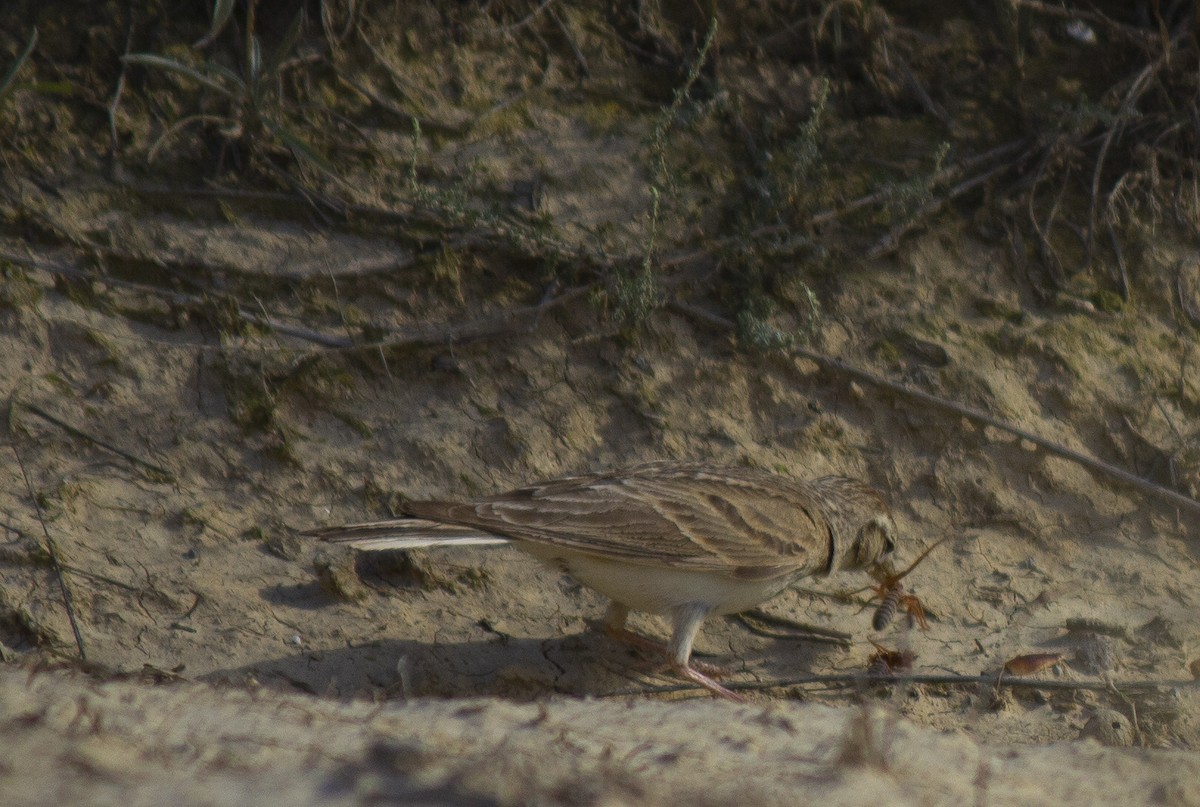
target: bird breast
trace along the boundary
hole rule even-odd
[[[791,582],[792,577],[788,575],[767,579],[748,580],[718,573],[616,561],[590,554],[566,550],[561,547],[524,541],[513,541],[516,547],[539,560],[566,573],[578,582],[633,610],[657,614],[669,613],[682,605],[703,604],[714,615],[737,613],[753,607],[777,594]]]

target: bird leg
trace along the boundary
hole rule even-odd
[[[737,703],[747,703],[746,699],[730,690],[699,670],[690,660],[694,639],[703,621],[711,610],[709,606],[698,604],[681,606],[673,614],[672,634],[668,647],[668,656],[672,669],[680,676],[696,683],[718,696]]]
[[[602,623],[603,632],[612,639],[653,654],[664,654],[667,648],[665,644],[628,629],[625,625],[629,612],[629,608],[615,602],[611,602]]]
[[[629,611],[628,607],[612,602],[609,607],[602,622],[602,630],[608,637],[655,657],[665,656],[669,659],[674,659],[674,652],[667,643],[651,638],[625,627]],[[720,677],[728,672],[718,665],[692,660],[690,664],[691,669],[712,677]],[[672,660],[670,666],[674,669],[675,665]]]
[[[603,629],[605,634],[616,640],[656,655],[666,655],[670,667],[679,676],[695,683],[719,696],[734,702],[745,703],[746,699],[723,686],[711,677],[721,675],[724,671],[717,666],[691,660],[692,645],[700,626],[709,612],[709,607],[697,604],[681,607],[672,616],[672,633],[670,643],[664,644],[624,627],[630,609],[614,601],[611,603],[603,621]]]

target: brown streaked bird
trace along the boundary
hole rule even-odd
[[[730,700],[744,700],[691,663],[692,643],[705,617],[744,611],[776,595],[800,577],[868,567],[888,561],[896,541],[896,526],[882,495],[861,481],[833,476],[802,482],[756,469],[659,462],[607,472],[569,476],[470,501],[415,501],[404,504],[406,518],[312,530],[305,534],[364,550],[409,549],[436,546],[510,543],[612,600],[604,621],[606,633],[635,644],[661,646],[624,628],[630,610],[666,615],[671,621],[671,638],[665,648],[671,667],[680,675]]]

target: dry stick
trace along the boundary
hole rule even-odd
[[[819,643],[835,644],[844,647],[849,647],[852,643],[853,638],[851,634],[818,626],[801,623],[794,620],[775,616],[756,608],[729,616],[755,635],[782,640],[798,640]]]
[[[48,422],[61,428],[69,434],[75,437],[94,444],[115,454],[135,465],[152,472],[160,479],[170,482],[175,482],[175,475],[167,469],[144,460],[109,443],[85,432],[48,413],[37,406],[23,401],[13,400],[11,405],[21,407]]]
[[[345,348],[356,347],[351,340],[276,321],[239,308],[236,313],[246,321],[259,326],[269,328],[277,332],[333,348]],[[0,259],[55,274],[88,280],[97,279],[93,273],[46,258],[32,255],[25,255],[0,249]],[[160,297],[180,305],[200,306],[205,303],[204,298],[166,290],[153,286],[105,276],[104,283]]]
[[[893,52],[890,56],[904,82],[926,112],[948,128],[953,128],[954,120],[946,110],[931,97],[907,62],[898,52]]]
[[[543,313],[589,293],[594,287],[587,285],[573,288],[551,299],[482,319],[456,323],[418,326],[401,330],[388,339],[358,342],[352,339],[286,323],[239,307],[237,313],[243,320],[288,336],[294,337],[336,350],[356,350],[382,348],[431,347],[476,341],[512,333],[518,321],[528,318],[533,322],[526,330],[535,329]],[[54,274],[87,279],[96,279],[93,273],[44,258],[0,250],[0,258]],[[177,304],[198,306],[206,303],[202,297],[169,291],[155,286],[106,277],[104,283],[161,297]]]
[[[1054,146],[1045,150],[1043,158],[1033,173],[1030,188],[1026,202],[1026,206],[1030,224],[1038,240],[1037,247],[1044,266],[1052,284],[1060,290],[1065,284],[1061,266],[1045,231],[1039,221],[1035,207],[1037,189],[1055,150]],[[1067,187],[1067,182],[1062,182],[1060,193],[1047,219],[1047,227],[1051,224],[1056,212],[1059,200]],[[1049,296],[1042,288],[1041,284],[1036,282],[1030,277],[1031,284],[1039,297]],[[1061,140],[1053,145],[1061,145]],[[1026,274],[1030,274],[1027,267]],[[1015,232],[1019,235],[1019,229]]]
[[[1100,179],[1110,146],[1118,131],[1124,128],[1125,121],[1146,89],[1150,80],[1166,62],[1170,49],[1154,61],[1146,65],[1133,81],[1116,115],[1116,122],[1108,128],[1100,149],[1093,172],[1091,184],[1091,202],[1089,210],[1089,223],[1086,246],[1090,254],[1094,241]]]
[[[763,681],[727,682],[722,685],[733,690],[747,691],[771,689],[812,684],[831,684],[847,687],[873,686],[879,684],[978,685],[1027,689],[1111,692],[1140,694],[1169,689],[1200,689],[1200,679],[1152,679],[1094,682],[1082,681],[1047,680],[1025,677],[999,677],[993,674],[982,674],[977,676],[950,674],[926,674],[870,676],[863,672],[812,675]],[[705,690],[691,683],[664,686],[607,692],[601,697],[620,697],[634,695],[663,694]]]
[[[72,592],[66,581],[62,565],[59,561],[59,554],[56,543],[48,531],[39,500],[33,489],[29,475],[14,442],[9,444],[19,465],[27,490],[34,505],[36,514],[47,543],[47,550],[63,599],[78,651],[80,661],[86,663],[87,659],[84,641],[76,617]],[[10,400],[9,413],[9,432],[12,437],[12,407],[14,402]]]
[[[877,259],[892,252],[898,247],[903,236],[920,225],[924,219],[941,209],[947,202],[964,194],[994,177],[1014,167],[1021,159],[1004,163],[962,182],[950,189],[947,193],[928,202],[904,222],[891,230],[866,253],[867,259]]]
[[[348,339],[329,335],[298,326],[293,326],[240,309],[236,312],[248,322],[291,336],[334,348],[344,348],[353,346],[353,342]],[[0,249],[0,258],[17,264],[60,275],[90,280],[95,278],[94,274],[81,269],[36,256],[19,254]],[[112,285],[164,298],[176,304],[197,306],[204,304],[204,298],[166,290],[154,286],[113,278],[104,278],[105,282]]]
[[[110,137],[109,159],[115,162],[119,151],[119,141],[116,118],[126,82],[127,64],[122,58],[120,70],[108,110],[109,133]],[[124,55],[128,56],[131,51],[134,32],[133,13],[132,5],[126,7],[128,17]]]
[[[933,182],[942,183],[964,174],[977,166],[1018,153],[1022,153],[1028,150],[1031,144],[1029,139],[1023,138],[1009,142],[938,172],[933,178]],[[866,195],[837,208],[816,213],[809,219],[808,224],[814,226],[836,219],[856,210],[887,201],[894,193],[890,188]],[[755,231],[752,235],[757,235],[759,231]]]
[[[1066,447],[968,406],[895,382],[831,357],[800,347],[791,347],[793,355],[812,361],[822,367],[891,391],[902,396],[1009,433],[1028,441],[1050,452],[1125,483],[1140,490],[1200,516],[1200,501],[1163,487],[1103,461]],[[736,330],[735,324],[730,320],[684,303],[673,301],[667,305],[671,310],[719,329],[731,332]]]
[[[440,216],[440,211],[410,204],[407,211],[349,203],[337,198],[298,189],[291,193],[194,188],[177,188],[147,185],[114,180],[115,184],[145,195],[182,196],[236,200],[278,202],[293,205],[303,203],[308,207],[319,211],[323,208],[347,220],[355,215],[378,221],[411,225],[427,225],[445,228],[445,218]],[[565,244],[541,239],[538,245],[542,252],[532,253],[532,257],[550,257],[562,264],[575,263],[597,264],[610,262],[580,249],[572,248]],[[504,242],[511,229],[458,227],[460,233],[452,243],[466,247],[482,247]],[[519,101],[521,97],[513,97],[480,114],[470,125],[476,125],[484,118],[508,104]],[[285,173],[284,178],[291,182],[291,176]],[[522,95],[530,95],[532,89]],[[632,257],[625,260],[641,260]]]
[[[509,34],[521,29],[532,22],[555,1],[553,0],[545,0],[532,12],[515,23],[505,26],[504,25],[486,33],[505,34]]]
[[[568,45],[572,51],[583,78],[589,79],[592,77],[590,67],[573,34],[562,18],[555,9],[550,8],[549,13],[551,17],[555,22]]]
[[[346,346],[352,349],[410,347],[432,347],[449,344],[457,344],[485,339],[520,331],[531,332],[537,328],[541,317],[546,311],[581,297],[592,291],[593,285],[574,287],[549,300],[534,305],[511,309],[501,314],[482,319],[453,324],[413,327],[391,338]],[[530,324],[521,329],[517,329],[517,322],[529,318]]]
[[[907,221],[893,231],[874,247],[869,257],[877,257],[875,250],[884,249],[878,254],[885,254],[895,248],[903,235],[920,224],[920,220],[949,200],[970,190],[995,175],[1015,166],[1022,160],[1032,141],[1020,138],[944,169],[933,176],[932,183],[939,184],[949,181],[980,165],[1021,152],[1020,156],[957,185],[944,197],[926,205]],[[837,207],[815,213],[806,222],[807,227],[815,227],[843,217],[855,211],[885,202],[895,194],[893,189],[884,189],[860,197]],[[711,257],[722,248],[745,238],[745,235],[715,240],[706,247],[664,257],[657,262],[663,268],[678,266]],[[773,224],[759,227],[749,232],[749,238],[755,240],[770,236],[792,233],[795,229],[787,225]]]

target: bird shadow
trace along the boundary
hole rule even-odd
[[[454,697],[491,696],[530,701],[551,694],[581,696],[628,694],[681,683],[669,670],[664,658],[627,646],[593,629],[576,634],[538,639],[498,635],[489,639],[455,642],[383,639],[343,648],[311,650],[298,645],[295,653],[207,673],[200,680],[219,685],[258,686],[284,691],[299,691],[324,697],[380,699],[419,697]],[[755,642],[759,647],[741,647],[732,655],[696,654],[706,662],[718,664],[729,672],[726,681],[768,680],[793,676],[799,671],[823,665],[822,658],[837,650],[824,646],[778,639]],[[720,632],[736,637],[738,629],[731,625]]]

